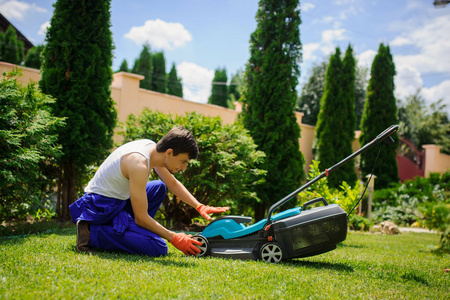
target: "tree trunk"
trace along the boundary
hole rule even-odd
[[[255,214],[254,219],[255,217],[255,222],[262,220],[265,216],[265,208],[263,204],[257,204],[254,209],[255,209]]]
[[[74,167],[71,161],[67,160],[68,161],[63,162],[62,169],[62,186],[60,190],[61,197],[60,204],[59,213],[59,219],[63,221],[71,221],[71,216],[69,210],[69,205],[73,203],[76,199],[75,200],[76,194],[76,189],[75,172]]]

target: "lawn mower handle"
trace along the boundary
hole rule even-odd
[[[327,169],[319,175],[288,195],[277,202],[270,207],[268,211],[267,218],[267,222],[265,226],[269,225],[271,221],[271,217],[274,210],[284,204],[299,193],[313,184],[337,170],[340,167],[355,157],[371,148],[372,147],[387,138],[392,139],[390,136],[398,130],[399,126],[397,125],[392,125],[381,133],[374,139],[370,142],[365,145],[361,148],[339,162],[330,168]]]

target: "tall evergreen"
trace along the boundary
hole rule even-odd
[[[342,84],[342,98],[344,106],[341,108],[343,119],[343,126],[340,133],[341,145],[339,152],[338,161],[353,153],[352,144],[355,137],[356,121],[355,103],[356,101],[356,90],[355,85],[356,81],[356,61],[353,55],[353,48],[349,45],[346,51],[343,61],[342,77],[343,81]],[[356,183],[357,177],[355,169],[355,161],[351,160],[346,164],[342,166],[335,177],[339,182],[344,181],[352,185]]]
[[[118,72],[130,72],[128,65],[128,63],[126,59],[124,59],[121,64],[119,68]]]
[[[148,45],[144,45],[142,50],[138,59],[137,58],[133,67],[132,72],[133,73],[141,75],[145,77],[144,79],[140,81],[140,88],[151,90],[152,88],[152,80],[153,64],[151,55],[150,48]]]
[[[182,98],[183,96],[183,89],[182,85],[181,80],[182,79],[178,78],[177,72],[175,64],[172,64],[171,70],[170,71],[168,75],[167,90],[168,94],[180,97]]]
[[[208,103],[218,105],[224,107],[228,107],[227,103],[228,93],[227,82],[228,78],[227,77],[227,73],[225,68],[219,68],[215,70],[215,75],[213,79],[212,85],[211,94],[208,100]]]
[[[361,147],[375,138],[378,134],[391,125],[398,123],[396,100],[394,96],[394,86],[395,66],[391,55],[389,46],[380,43],[378,52],[373,61],[369,83],[367,90],[367,97],[361,122],[361,132],[360,141]],[[398,139],[396,133],[394,137],[395,142],[388,146],[384,146],[380,154],[374,173],[377,177],[375,181],[375,186],[377,189],[388,187],[390,183],[399,182],[398,172],[398,168],[396,160],[396,149],[398,145]],[[378,149],[372,149],[361,154],[361,171],[363,176],[371,173],[377,154]]]
[[[99,162],[104,159],[113,145],[113,131],[115,127],[117,114],[109,92],[112,80],[112,34],[110,28],[110,0],[91,1],[73,0],[58,0],[54,5],[54,11],[51,22],[46,34],[46,46],[44,50],[44,56],[42,77],[39,84],[43,92],[51,95],[58,100],[53,104],[53,110],[56,116],[66,118],[66,125],[63,129],[58,131],[60,144],[64,153],[60,161],[60,185],[58,189],[57,213],[64,219],[70,219],[68,205],[76,199],[76,190],[81,188],[81,182],[77,181],[85,172],[87,167]]]
[[[321,170],[332,166],[352,153],[352,142],[354,138],[354,134],[356,118],[354,106],[355,98],[355,61],[350,45],[347,50],[343,61],[342,62],[340,48],[336,48],[335,54],[331,56],[327,70],[324,91],[321,101],[316,130],[317,148],[317,158],[320,162]],[[352,185],[356,182],[356,173],[354,169],[354,161],[350,161],[345,165],[338,169],[328,180],[330,186],[336,188],[344,181]]]
[[[260,0],[256,18],[258,24],[250,39],[250,52],[251,56],[246,67],[246,76],[247,86],[243,99],[244,103],[243,107],[242,120],[244,124],[261,150],[265,152],[266,156],[264,167],[268,172],[266,178],[266,183],[256,189],[262,203],[255,203],[255,219],[262,219],[265,215],[265,210],[273,203],[297,188],[305,177],[303,169],[304,159],[299,149],[300,128],[297,122],[294,111],[297,97],[296,88],[300,72],[298,64],[301,58],[301,48],[299,27],[301,22],[299,0]]]
[[[24,55],[24,46],[23,42],[18,39],[15,29],[10,25],[2,36],[0,43],[0,60],[6,62],[19,65],[23,61]]]
[[[166,66],[164,54],[163,52],[157,52],[152,55],[153,70],[152,73],[152,90],[155,91],[163,93],[167,93],[167,83]]]

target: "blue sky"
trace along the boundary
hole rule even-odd
[[[428,103],[443,98],[446,104],[450,106],[450,4],[442,8],[435,8],[432,0],[309,0],[301,2],[301,17],[300,38],[303,46],[300,84],[305,83],[313,65],[322,63],[338,46],[344,51],[351,44],[360,65],[370,66],[381,42],[390,45],[397,71],[395,79],[397,97],[403,99],[420,88],[423,96]],[[239,70],[243,70],[249,57],[249,37],[256,28],[255,14],[258,8],[258,0],[112,0],[111,17],[113,37],[115,46],[113,69],[117,69],[125,58],[131,67],[142,49],[143,43],[149,43],[153,50],[164,51],[168,71],[174,62],[183,82],[185,99],[205,103],[210,93],[215,69],[225,67],[229,78]],[[5,16],[25,35],[35,44],[44,43],[45,29],[51,19],[54,0],[0,0],[0,12]]]

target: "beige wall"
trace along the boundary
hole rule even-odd
[[[236,120],[238,113],[242,110],[238,102],[235,110],[229,109],[214,105],[208,104],[203,104],[185,100],[178,97],[147,90],[139,88],[139,83],[144,77],[140,75],[122,72],[114,74],[111,90],[111,95],[117,106],[119,122],[125,122],[130,113],[137,115],[141,112],[143,108],[147,108],[165,113],[182,115],[188,112],[196,112],[208,116],[220,116],[225,124],[233,123]],[[303,114],[296,112],[297,121],[301,127],[300,150],[305,155],[305,171],[309,172],[309,166],[313,158],[312,150],[315,127],[301,123]],[[440,153],[436,148],[427,147],[427,157],[426,176],[431,172],[444,172],[450,168],[450,156],[446,156]],[[39,70],[22,67],[23,77],[19,78],[20,82],[27,83],[31,80],[37,82],[40,80]],[[0,72],[8,72],[17,66],[8,63],[0,62]],[[355,139],[352,145],[355,152],[359,147],[358,139],[361,132],[355,131]],[[115,141],[120,142],[120,137],[116,136]],[[429,146],[440,147],[434,145]]]
[[[441,173],[441,174],[447,171],[450,171],[450,155],[447,155],[440,152],[443,147],[436,145],[424,145],[422,146],[425,150],[425,168],[424,173],[425,177],[428,177],[430,173],[434,172]]]

